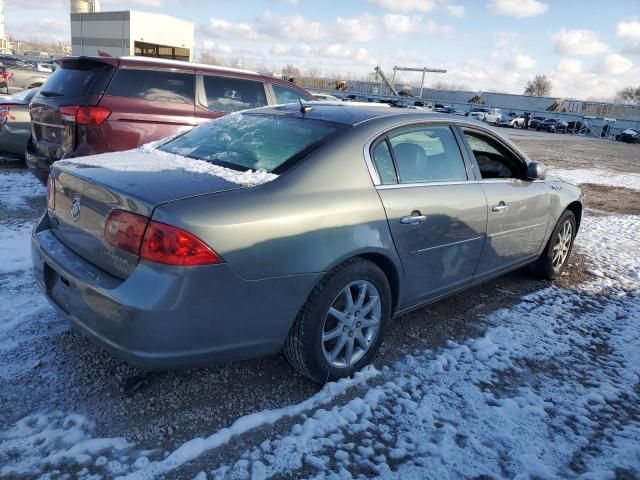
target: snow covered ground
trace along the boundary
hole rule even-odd
[[[330,384],[303,402],[277,410],[259,411],[240,416],[226,428],[208,432],[205,436],[163,449],[122,436],[97,435],[109,428],[78,412],[39,409],[0,432],[0,477],[88,478],[227,478],[231,479],[314,478],[456,479],[461,478],[568,478],[601,479],[640,478],[640,217],[627,215],[585,216],[575,247],[590,259],[591,280],[574,288],[547,287],[523,298],[515,306],[490,313],[480,320],[485,334],[407,356],[394,364],[367,369],[353,379]],[[34,369],[34,358],[19,355],[21,345],[54,329],[66,328],[63,322],[51,321],[50,308],[30,280],[28,235],[32,222],[4,221],[0,224],[0,351],[15,353],[15,362],[0,364],[0,376],[10,377],[18,370]],[[0,178],[0,201],[13,208],[29,202],[18,198],[42,190],[27,177]],[[615,179],[628,188],[640,189],[640,180],[633,175]],[[55,372],[35,370],[34,378],[55,382]],[[609,182],[613,172],[590,176],[589,183]]]

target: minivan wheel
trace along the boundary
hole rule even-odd
[[[561,274],[568,262],[573,245],[576,233],[577,233],[575,215],[567,209],[561,216],[557,223],[551,236],[543,252],[537,261],[531,265],[531,269],[536,275],[546,279],[552,279]]]
[[[361,258],[356,258],[341,265],[326,275],[314,289],[299,314],[285,342],[284,353],[291,366],[301,374],[320,384],[351,375],[369,363],[378,350],[391,315],[391,293],[388,281],[384,273],[376,264]]]

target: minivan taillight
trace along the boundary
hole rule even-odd
[[[193,234],[173,226],[151,220],[145,216],[121,210],[113,210],[109,216],[105,225],[104,236],[106,241],[111,245],[139,256],[147,260],[170,265],[183,266],[192,266],[222,263],[223,261],[211,248]]]
[[[51,211],[55,210],[55,181],[50,174],[47,179],[47,208]]]
[[[105,240],[112,245],[116,247],[139,256],[140,249],[146,226],[149,221],[148,217],[141,215],[121,210],[113,210],[109,216],[105,225],[104,234]]]
[[[183,266],[192,266],[223,263],[223,260],[207,245],[194,235],[179,228],[155,221],[150,221],[147,227],[140,253],[141,257],[151,261],[165,264]]]
[[[86,125],[99,126],[110,116],[111,112],[110,108],[99,106],[82,106],[69,105],[59,107],[59,111],[62,122],[63,121],[80,125]]]

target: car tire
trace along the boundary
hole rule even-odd
[[[565,269],[571,254],[575,237],[577,231],[575,215],[570,210],[566,210],[560,217],[541,255],[534,263],[530,265],[530,270],[538,277],[550,280],[561,274]]]
[[[355,258],[340,265],[324,276],[310,294],[306,303],[300,311],[286,339],[283,351],[288,361],[297,372],[320,384],[351,375],[372,361],[381,343],[385,331],[391,317],[392,305],[391,290],[386,275],[376,264],[365,259]],[[347,295],[351,295],[353,308],[349,308]],[[366,314],[361,312],[370,307]]]

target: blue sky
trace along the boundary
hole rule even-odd
[[[239,60],[249,67],[261,66],[276,69],[289,62],[304,70],[315,68],[327,75],[366,75],[377,64],[390,73],[393,65],[428,66],[448,69],[448,74],[428,77],[427,84],[437,81],[464,85],[473,90],[492,90],[521,93],[527,80],[537,73],[546,73],[553,81],[553,94],[560,97],[609,98],[621,87],[640,83],[640,0],[617,0],[613,2],[590,0],[326,0],[240,0],[232,1],[162,0],[102,0],[102,10],[134,9],[167,13],[196,23],[196,53],[206,51],[225,61]],[[6,0],[6,27],[8,32],[26,40],[33,36],[69,41],[68,0]],[[419,80],[417,76],[405,74],[403,80]]]

